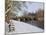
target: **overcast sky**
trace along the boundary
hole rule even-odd
[[[43,9],[43,3],[34,3],[30,4],[27,4],[28,10],[27,8],[28,12],[32,12],[30,13],[35,12],[37,11],[35,10],[41,9],[39,8]]]
[[[17,14],[19,16],[23,15],[24,12],[29,13],[34,13],[39,9],[43,9],[43,3],[37,2],[31,2],[25,1],[24,3],[21,1],[17,1],[13,2],[13,10],[12,8],[13,11],[12,12]]]

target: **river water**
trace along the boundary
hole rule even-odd
[[[17,34],[20,33],[32,33],[43,32],[44,30],[43,29],[38,27],[31,24],[30,24],[23,22],[12,20],[11,24],[12,22],[15,26],[13,27],[15,27],[15,31],[14,32],[10,31],[12,32],[8,32],[8,24],[6,22],[5,24],[6,29],[5,27],[6,32],[5,30],[6,34],[7,35],[13,35],[14,34],[15,35],[17,32]]]

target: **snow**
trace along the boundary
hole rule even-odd
[[[23,22],[13,20],[10,22],[15,24],[15,31],[14,32],[10,32],[11,34],[15,33],[13,34],[18,33],[27,33],[38,32],[43,32],[44,30],[38,27],[28,24]],[[8,29],[8,24],[6,22],[6,30],[9,30]],[[5,31],[7,32],[9,31]],[[7,33],[7,34],[8,34],[9,33]]]

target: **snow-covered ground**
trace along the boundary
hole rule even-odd
[[[35,26],[22,22],[13,20],[10,22],[13,23],[15,26],[15,31],[14,32],[9,32],[8,34],[8,24],[6,22],[6,34],[8,35],[10,33],[10,34],[21,33],[27,33],[38,32],[43,32],[44,30]]]

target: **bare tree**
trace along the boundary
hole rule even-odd
[[[44,11],[45,10],[39,9],[36,14],[36,16],[35,16],[38,21],[44,21]]]

